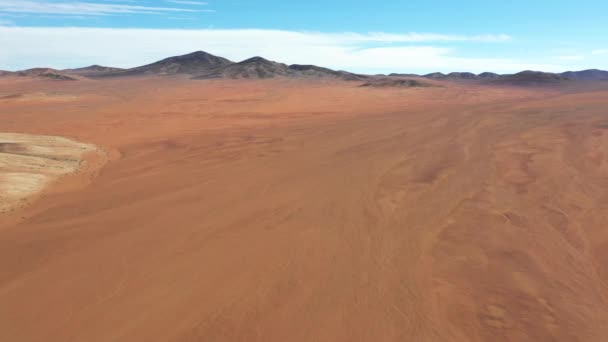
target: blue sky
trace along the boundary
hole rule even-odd
[[[214,0],[0,0],[0,69],[14,70],[38,66],[62,68],[80,66],[94,63],[125,67],[135,66],[172,55],[203,50],[237,60],[257,55],[288,63],[312,63],[339,69],[372,73],[397,72],[468,71],[514,72],[525,69],[556,71],[592,68],[608,69],[608,1],[520,1],[480,1],[476,0],[446,1],[286,1],[270,0],[246,1]]]

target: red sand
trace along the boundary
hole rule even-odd
[[[0,219],[0,341],[129,341],[585,341],[608,341],[608,120],[608,89],[565,94],[557,90],[509,89],[454,85],[438,88],[402,89],[359,89],[356,83],[319,83],[288,81],[198,81],[147,79],[68,82],[0,80],[0,95],[39,94],[0,101],[0,131],[64,136],[106,148],[111,160],[100,170],[68,177],[51,187],[30,207]],[[40,94],[60,94],[63,101],[53,101]]]

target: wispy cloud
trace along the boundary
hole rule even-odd
[[[593,50],[592,53],[594,55],[603,55],[608,54],[608,49],[595,49],[597,50]]]
[[[72,15],[101,15],[124,14],[154,14],[170,12],[192,12],[211,11],[209,10],[200,10],[171,7],[158,7],[135,5],[98,3],[77,1],[65,2],[52,2],[40,1],[18,0],[0,0],[0,12],[19,13],[53,14]]]
[[[579,61],[584,60],[584,56],[582,55],[563,55],[561,56],[557,56],[556,58],[560,60],[569,61]]]
[[[505,42],[512,39],[509,35],[503,34],[465,35],[436,34],[434,33],[410,33],[400,34],[376,32],[376,33],[363,34],[353,33],[345,33],[333,34],[333,36],[342,41],[348,41],[363,42],[367,41],[372,42],[392,42],[396,43],[401,42],[406,43],[429,42],[464,42],[468,41],[473,42]]]
[[[528,69],[551,71],[561,71],[573,68],[573,64],[559,65],[542,62],[538,63],[532,59],[467,57],[461,56],[451,42],[465,42],[472,44],[509,40],[491,35],[467,36],[413,33],[398,34],[394,33],[333,33],[254,29],[235,29],[231,30],[211,29],[196,30],[156,29],[62,28],[10,27],[0,27],[0,45],[2,49],[0,56],[0,69],[23,69],[36,66],[47,66],[59,68],[75,67],[90,64],[104,64],[119,67],[131,67],[155,61],[169,56],[183,54],[198,50],[202,50],[237,61],[257,55],[289,64],[314,64],[337,69],[374,73],[397,72],[464,71],[480,72],[484,71],[513,72]],[[449,42],[449,47],[441,42]]]
[[[189,5],[208,5],[208,3],[206,2],[197,1],[183,0],[167,0],[168,2],[176,4]]]

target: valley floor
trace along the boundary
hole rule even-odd
[[[367,89],[348,82],[264,81],[193,81],[162,79],[61,82],[24,80],[0,82],[0,131],[62,136],[104,148],[110,162],[90,177],[66,176],[25,209],[0,216],[0,341],[22,342],[83,341],[467,341],[607,341],[608,328],[608,89],[573,91],[483,87],[449,84],[444,87],[400,89]]]

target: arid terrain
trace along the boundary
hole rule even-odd
[[[541,341],[598,342],[608,341],[608,82],[527,87],[434,80],[426,87],[398,87],[385,83],[361,88],[362,81],[289,79],[249,80],[196,80],[145,76],[138,77],[62,80],[22,77],[0,77],[0,144],[0,191],[16,180],[1,181],[15,164],[1,155],[15,152],[15,133],[64,138],[92,153],[52,149],[37,158],[68,160],[67,169],[17,209],[0,214],[0,342],[372,341],[537,342]],[[20,145],[19,156],[40,150]],[[235,73],[232,66],[222,69],[222,75]],[[289,74],[303,71],[282,67]]]

